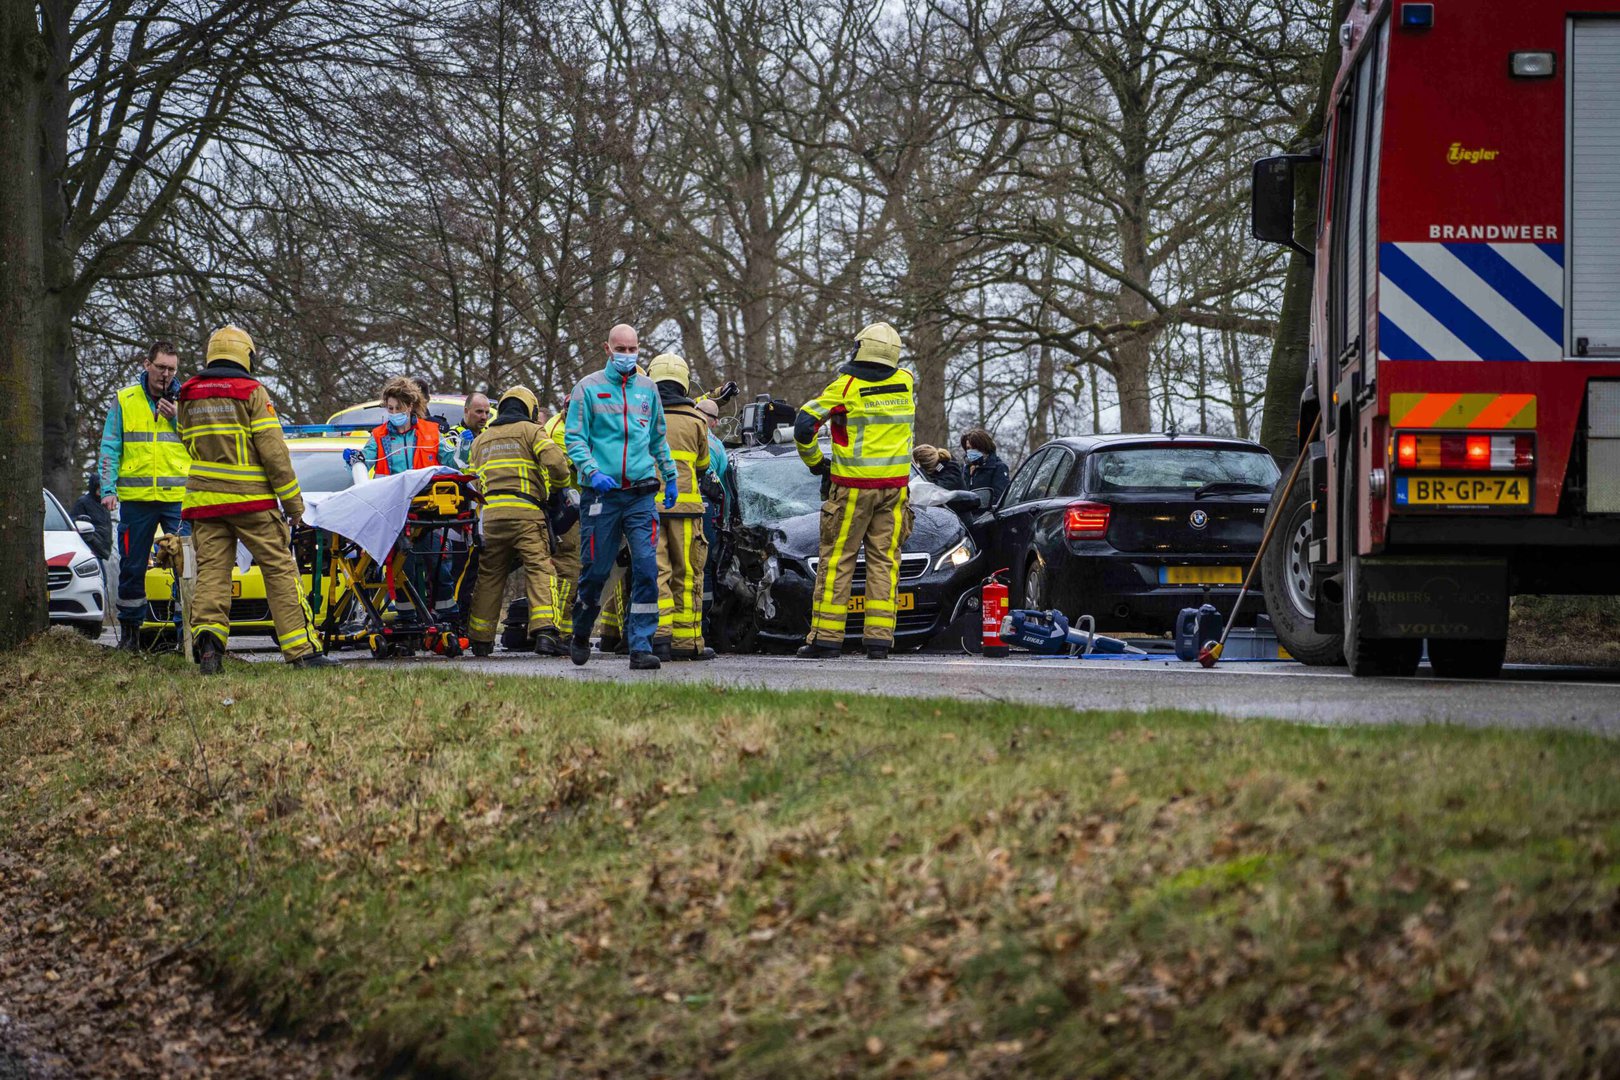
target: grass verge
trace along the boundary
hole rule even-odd
[[[1516,663],[1575,664],[1620,668],[1620,597],[1519,596],[1514,598],[1511,610],[1508,643],[1508,660]]]
[[[202,957],[223,982],[302,1030],[342,1030],[385,1059],[466,1076],[703,1074],[1070,1075],[1434,1074],[1474,1067],[1492,1076],[1619,1073],[1620,747],[1584,734],[1430,728],[1323,729],[1165,713],[1144,716],[653,684],[590,684],[371,667],[326,673],[237,664],[205,684],[174,658],[143,662],[56,635],[0,662],[0,844],[32,853],[49,889],[95,909],[140,914],[148,933]]]

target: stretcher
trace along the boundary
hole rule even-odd
[[[455,658],[467,648],[466,621],[477,570],[477,522],[480,502],[469,475],[448,474],[435,477],[411,502],[400,535],[380,562],[358,543],[332,532],[314,529],[299,558],[309,560],[312,602],[319,595],[324,613],[320,628],[323,650],[366,647],[377,659],[431,652]]]

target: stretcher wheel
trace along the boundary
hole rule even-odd
[[[458,657],[463,652],[459,641],[453,633],[447,632],[441,635],[440,650],[444,656],[451,658]]]
[[[376,634],[369,635],[368,643],[373,658],[380,660],[387,659],[394,651],[393,645],[381,636]]]

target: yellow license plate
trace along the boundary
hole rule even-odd
[[[242,584],[240,580],[233,579],[231,583],[231,594],[233,598],[240,598],[242,593]]]
[[[914,594],[906,593],[901,593],[897,595],[896,606],[896,611],[908,611],[914,609]],[[861,594],[850,598],[847,606],[850,613],[864,613],[866,598]]]
[[[1427,477],[1409,476],[1396,478],[1395,504],[1401,506],[1523,506],[1530,504],[1532,481],[1527,476]]]
[[[1161,584],[1242,584],[1245,570],[1239,566],[1170,566],[1161,568]]]

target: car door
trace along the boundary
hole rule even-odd
[[[1040,449],[1028,457],[1014,474],[994,514],[990,530],[990,547],[995,553],[992,569],[1010,568],[1013,582],[1017,583],[1027,562],[1034,526],[1030,496],[1039,475],[1054,448],[1048,446]]]
[[[1030,520],[1031,553],[1050,573],[1059,571],[1067,550],[1064,541],[1064,516],[1067,506],[1071,503],[1078,477],[1078,459],[1073,451],[1063,446],[1052,446],[1024,498]]]

